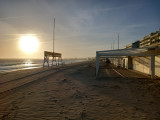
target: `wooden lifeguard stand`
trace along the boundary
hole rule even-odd
[[[53,32],[53,52],[45,51],[44,50],[44,55],[43,68],[46,62],[47,63],[49,68],[49,57],[52,57],[52,65],[53,67],[55,61],[56,67],[58,65],[59,67],[60,62],[62,66],[63,65],[62,60],[62,55],[63,54],[54,52],[54,47],[55,33],[55,19],[54,17],[54,21]],[[57,59],[56,58],[58,58],[58,62]]]
[[[53,52],[44,51],[44,57],[43,68],[46,62],[47,63],[49,68],[49,57],[52,57],[52,67],[54,63],[55,61],[56,67],[58,65],[59,66],[61,62],[61,65],[63,65],[62,60],[62,54],[61,53],[57,53]],[[57,59],[56,58],[58,58],[58,62]]]

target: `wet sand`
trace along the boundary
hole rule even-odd
[[[4,74],[0,74],[0,119],[5,120],[160,120],[160,95],[159,93],[160,89],[160,79],[153,80],[139,73],[132,71],[124,69],[117,69],[110,65],[103,65],[98,78],[96,80],[95,73],[95,62],[84,62],[70,65],[59,68],[46,68],[43,70],[42,68],[30,70],[26,70],[13,72]],[[122,76],[114,72],[113,68],[124,75]]]

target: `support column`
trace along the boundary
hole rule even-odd
[[[49,55],[47,58],[48,68],[49,66]]]
[[[61,59],[60,58],[61,62],[62,67],[63,66],[62,57],[60,57]]]
[[[128,69],[133,69],[132,58],[131,56],[128,56]]]
[[[58,67],[59,65],[59,58],[61,57],[58,57]]]
[[[53,56],[52,59],[52,65],[53,67],[54,58]]]
[[[48,56],[44,56],[43,69],[46,61],[47,63],[49,68],[49,57]]]
[[[99,55],[97,51],[96,53],[96,78],[98,76],[99,66]]]
[[[151,78],[154,79],[155,73],[155,55],[151,55]]]
[[[44,65],[46,61],[46,57],[44,55],[43,67],[44,69]]]
[[[56,56],[55,58],[54,56],[54,60],[56,67],[57,65]]]

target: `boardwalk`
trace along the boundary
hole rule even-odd
[[[38,120],[42,119],[49,120],[103,120],[105,119],[110,120],[132,120],[130,119],[139,120],[158,120],[160,117],[160,97],[159,93],[160,87],[160,81],[158,80],[153,81],[146,76],[136,72],[124,69],[119,69],[110,64],[101,64],[101,71],[98,79],[96,79],[95,74],[95,63],[85,63],[75,64],[61,68],[52,69],[44,70],[39,69],[35,70],[28,70],[24,72],[23,71],[15,73],[1,74],[0,83],[0,119],[5,120],[9,120],[13,119],[20,120]],[[5,78],[9,78],[5,80]]]

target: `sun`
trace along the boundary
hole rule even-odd
[[[27,53],[31,53],[35,52],[38,48],[39,44],[37,37],[32,35],[25,35],[27,36],[22,36],[20,39],[20,47],[23,51]]]

